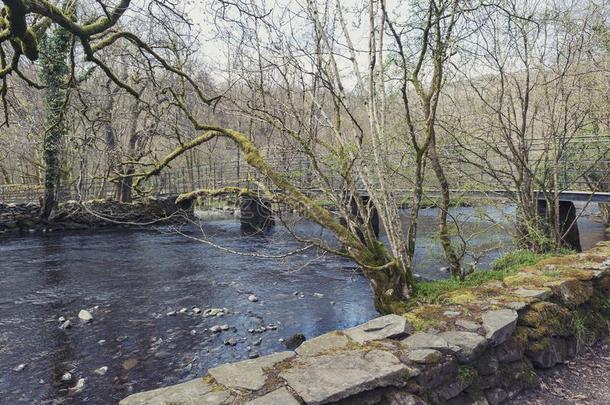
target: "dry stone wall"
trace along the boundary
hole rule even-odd
[[[506,404],[518,393],[537,384],[536,369],[552,367],[575,356],[588,345],[607,338],[610,319],[610,243],[606,241],[587,253],[546,260],[506,278],[502,281],[448,293],[443,299],[443,305],[422,305],[403,316],[387,315],[351,329],[334,331],[304,342],[296,350],[278,353],[210,369],[208,375],[182,384],[132,395],[121,401],[120,405],[242,404],[257,405],[328,404],[389,405],[448,404]]]

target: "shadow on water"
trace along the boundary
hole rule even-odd
[[[248,358],[247,346],[261,355],[285,348],[279,340],[300,332],[311,337],[333,329],[350,327],[376,316],[368,284],[350,262],[312,249],[278,260],[232,255],[161,228],[161,232],[139,231],[68,233],[0,240],[0,404],[111,404],[133,392],[165,386],[204,374],[208,368],[224,362]],[[280,255],[301,246],[280,226],[256,235],[242,234],[238,220],[219,220],[204,226],[202,230],[218,244],[248,254]],[[481,217],[475,208],[460,208],[453,211],[475,235],[472,240],[482,246],[497,244],[502,246],[489,253],[488,263],[510,245],[510,234],[502,227],[492,228],[482,218],[491,217],[510,226],[511,207],[503,210],[487,210]],[[431,236],[435,229],[435,210],[423,210],[420,227],[423,236],[417,248],[418,271],[427,278],[443,278],[437,241]],[[587,248],[604,237],[603,227],[587,216],[580,220],[583,247]],[[204,317],[191,312],[193,305],[202,308],[227,308],[230,314],[220,317]],[[328,236],[311,223],[298,222],[297,232],[322,237]],[[80,323],[76,315],[83,307],[91,310],[95,321],[89,324]],[[66,330],[59,329],[59,316],[70,319],[74,327]],[[210,326],[228,324],[230,330],[216,334],[209,331]],[[269,325],[278,329],[252,334],[247,330]],[[71,391],[80,377],[86,379],[83,391]],[[96,375],[93,370],[103,366],[109,367],[106,375]],[[200,230],[194,226],[183,231],[200,237]],[[28,366],[21,372],[11,370],[22,362]],[[239,342],[233,347],[223,343],[232,337]],[[167,315],[182,308],[188,309],[186,314]],[[259,297],[258,303],[247,300],[250,293]],[[66,371],[72,374],[70,381],[61,381]]]

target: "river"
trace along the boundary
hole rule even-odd
[[[112,404],[131,393],[172,384],[205,374],[208,368],[224,362],[248,358],[250,352],[265,354],[285,348],[279,340],[298,332],[310,337],[335,329],[354,326],[376,316],[367,282],[347,260],[311,250],[278,260],[231,254],[171,232],[168,227],[155,230],[122,230],[34,235],[0,239],[0,404]],[[489,208],[456,208],[451,212],[464,222],[474,245],[489,253],[478,263],[482,269],[510,246],[510,218],[514,213],[510,206],[501,210]],[[220,245],[249,254],[278,255],[300,247],[280,225],[266,235],[242,235],[235,219],[212,221],[203,227],[207,236]],[[438,244],[432,236],[435,228],[435,211],[427,208],[422,213],[417,251],[418,272],[424,279],[444,278]],[[587,215],[578,220],[584,249],[605,238],[604,228]],[[191,312],[193,308],[227,308],[229,313],[221,317],[207,317]],[[81,309],[89,309],[95,319],[90,323],[81,323],[76,316]],[[307,234],[320,232],[314,225],[302,222],[297,229]],[[228,324],[229,330],[218,333],[209,332],[210,326]],[[71,320],[71,329],[59,329],[61,316]],[[190,226],[183,230],[190,235],[201,236],[198,227]],[[274,327],[262,333],[249,333],[262,325]],[[80,378],[85,379],[82,391],[72,389]],[[233,347],[223,343],[232,337],[239,342]],[[105,375],[95,374],[94,369],[109,367]],[[491,227],[486,216],[504,225]],[[247,300],[250,293],[258,297],[257,303]],[[68,381],[61,380],[68,371],[72,375]],[[26,364],[21,371],[13,370],[21,364]],[[259,346],[252,344],[262,338]]]

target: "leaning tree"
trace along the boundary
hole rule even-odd
[[[159,29],[173,31],[174,25],[186,22],[185,13],[173,3],[155,0],[137,6],[129,0],[114,2],[92,1],[85,4],[68,1],[59,5],[43,0],[3,0],[4,9],[0,22],[0,75],[3,85],[0,95],[5,95],[9,76],[29,82],[21,67],[36,61],[42,52],[41,39],[53,32],[70,39],[67,60],[68,72],[62,71],[69,81],[76,77],[77,61],[82,58],[85,68],[94,67],[125,93],[140,100],[142,94],[103,60],[103,51],[128,45],[137,48],[150,71],[170,73],[175,78],[174,85],[161,89],[154,103],[164,103],[183,114],[200,134],[180,145],[151,168],[123,175],[133,177],[136,189],[187,152],[218,139],[226,139],[238,147],[247,163],[264,178],[263,190],[331,233],[339,246],[315,240],[322,249],[351,258],[362,268],[374,291],[376,307],[383,312],[401,312],[414,287],[413,272],[418,210],[422,201],[425,164],[431,156],[437,178],[446,192],[444,175],[435,156],[437,104],[444,84],[443,71],[452,54],[454,26],[470,3],[453,0],[433,0],[391,8],[383,1],[370,1],[361,9],[353,11],[340,2],[307,2],[297,14],[286,11],[283,17],[259,4],[219,2],[214,15],[215,22],[236,22],[243,30],[243,39],[259,38],[239,56],[256,56],[262,72],[271,72],[259,82],[260,103],[236,105],[237,110],[290,138],[308,160],[322,192],[332,197],[339,213],[330,210],[312,195],[302,190],[290,175],[274,168],[255,142],[242,131],[218,123],[201,112],[201,105],[221,106],[224,100],[215,94],[208,95],[172,54],[152,45],[137,35],[139,15],[153,15],[152,21]],[[397,178],[412,189],[410,223],[406,235],[403,230],[398,207]],[[180,200],[222,193],[248,194],[254,191],[238,187],[197,190],[182,196]],[[387,245],[379,241],[369,221],[373,204],[377,209],[388,239]],[[283,91],[282,97],[292,114],[280,115],[266,102]],[[404,109],[397,114],[388,107],[387,100],[396,90],[400,93]],[[363,19],[364,44],[352,40],[349,27]],[[446,252],[452,255],[445,217],[441,216],[441,234]],[[415,165],[415,174],[404,172],[405,160]],[[364,190],[373,203],[366,203],[359,196]],[[234,85],[247,84],[249,77],[240,77]],[[442,208],[448,209],[448,195],[444,195]],[[270,46],[260,46],[270,39],[278,39]],[[333,177],[340,180],[339,191],[334,184]],[[299,36],[290,36],[299,27]]]

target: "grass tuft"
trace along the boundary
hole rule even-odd
[[[505,277],[514,274],[524,267],[535,265],[542,260],[553,257],[555,257],[559,254],[567,254],[572,252],[567,251],[539,254],[526,250],[518,250],[509,253],[498,259],[493,263],[490,270],[484,271],[478,271],[469,275],[463,280],[453,278],[428,282],[421,282],[416,284],[414,293],[412,297],[408,302],[409,307],[424,303],[427,304],[434,304],[439,302],[440,297],[450,292],[465,288],[477,287],[488,282],[497,281],[503,281]]]

